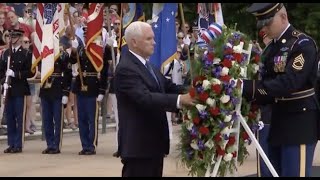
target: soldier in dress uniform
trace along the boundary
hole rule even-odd
[[[31,70],[32,56],[32,52],[24,49],[21,45],[21,38],[24,32],[21,30],[17,30],[13,29],[15,30],[10,30],[11,42],[11,47],[5,51],[1,58],[0,63],[0,78],[2,79],[9,76],[9,83],[5,82],[2,87],[7,91],[5,106],[7,124],[8,142],[9,147],[3,151],[5,153],[18,153],[22,152],[23,145],[24,141],[24,129],[26,102],[26,96],[30,95],[30,91],[27,79],[33,76]],[[8,64],[7,64],[9,60],[9,68],[7,68]]]
[[[71,62],[71,58],[65,49],[72,46],[64,43],[66,42],[60,40],[60,57],[55,61],[54,66],[54,71],[43,84],[43,85],[40,89],[39,97],[41,98],[42,114],[44,125],[45,136],[47,144],[47,148],[41,152],[44,154],[56,154],[60,153],[61,149],[63,130],[63,120],[64,122],[63,110],[67,103],[70,90],[72,77]]]
[[[96,154],[96,150],[98,139],[98,117],[99,115],[98,110],[99,108],[98,103],[101,102],[105,94],[107,86],[107,75],[109,66],[107,60],[112,58],[107,59],[103,58],[103,67],[101,72],[97,72],[95,68],[87,56],[85,47],[81,47],[78,51],[79,61],[77,59],[72,62],[73,64],[77,63],[79,70],[73,71],[73,76],[76,76],[76,80],[72,91],[76,94],[77,101],[78,115],[80,137],[82,146],[82,149],[79,153],[79,155],[91,155]],[[72,56],[77,57],[75,50],[77,46],[74,39],[72,42],[73,49]],[[84,27],[84,39],[86,36],[86,27]]]
[[[243,87],[243,96],[250,101],[254,101],[259,104],[271,104],[272,110],[270,129],[268,140],[269,144],[269,158],[271,162],[280,176],[310,176],[312,165],[314,152],[319,136],[319,109],[314,89],[318,67],[317,51],[317,46],[313,39],[304,33],[297,30],[289,23],[286,9],[282,3],[254,3],[246,10],[256,16],[258,29],[263,30],[274,41],[269,45],[270,51],[266,58],[266,73],[268,73],[270,78],[259,80],[240,80],[237,85]]]

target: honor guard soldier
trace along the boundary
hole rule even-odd
[[[319,137],[319,110],[314,90],[318,69],[317,46],[313,39],[307,35],[297,30],[289,23],[286,9],[282,3],[254,3],[246,10],[256,16],[258,28],[265,32],[273,41],[269,46],[271,52],[266,56],[266,70],[270,78],[259,80],[240,80],[237,85],[243,87],[243,96],[250,101],[254,101],[259,104],[271,104],[272,110],[270,129],[268,138],[269,146],[269,158],[273,166],[280,176],[310,176],[312,166],[314,151]]]
[[[70,90],[72,77],[71,62],[71,58],[66,51],[66,49],[71,47],[71,44],[66,44],[60,40],[60,57],[56,60],[55,60],[53,73],[49,76],[40,89],[39,97],[41,98],[42,114],[43,119],[45,136],[47,145],[46,149],[42,151],[42,154],[56,154],[60,153],[61,149],[62,140],[63,132],[63,127],[62,129],[64,118],[63,113],[64,107],[67,103]]]
[[[32,72],[31,72],[32,54],[30,51],[24,49],[21,45],[21,38],[23,35],[24,31],[23,30],[10,30],[10,35],[11,39],[9,47],[3,54],[1,58],[0,65],[0,77],[1,79],[5,78],[6,79],[3,85],[4,91],[5,100],[4,104],[6,113],[5,114],[7,122],[7,129],[8,143],[9,147],[3,151],[6,153],[18,153],[22,152],[24,140],[25,113],[26,105],[26,96],[30,95],[30,91],[27,79],[33,76]]]
[[[101,102],[105,94],[107,86],[107,75],[109,66],[107,60],[103,59],[103,66],[102,71],[98,72],[88,57],[86,53],[86,49],[82,46],[78,51],[74,51],[78,46],[77,40],[72,40],[72,45],[73,49],[72,54],[73,57],[77,57],[73,64],[77,63],[78,67],[73,66],[72,73],[76,78],[76,80],[72,90],[76,95],[77,100],[78,116],[79,130],[82,149],[79,153],[79,155],[92,155],[96,154],[96,150],[98,139],[98,120],[99,114],[98,112],[99,108],[98,103]],[[84,27],[84,40],[86,37],[86,27]]]

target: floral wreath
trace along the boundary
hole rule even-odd
[[[252,142],[246,131],[240,126],[239,142],[234,133],[229,131],[233,124],[237,119],[236,106],[241,102],[241,113],[250,128],[254,132],[262,128],[263,124],[258,121],[260,113],[258,106],[250,103],[243,99],[241,101],[241,90],[235,86],[238,78],[257,79],[260,60],[260,52],[257,47],[253,46],[249,57],[248,53],[243,53],[243,49],[248,49],[251,42],[245,34],[230,28],[213,23],[208,29],[202,32],[200,36],[203,41],[196,44],[195,51],[195,59],[192,63],[192,73],[193,75],[192,86],[189,90],[189,94],[198,100],[196,106],[183,110],[183,116],[184,122],[181,128],[180,142],[178,146],[180,159],[183,165],[187,167],[189,171],[189,175],[196,176],[205,176],[209,166],[212,169],[217,161],[218,154],[223,157],[217,172],[217,176],[225,176],[227,172],[233,173],[237,168],[236,163],[242,165],[244,161],[249,155],[246,147]]]

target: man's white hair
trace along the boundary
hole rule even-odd
[[[131,39],[137,37],[142,37],[143,35],[142,29],[148,27],[152,28],[151,27],[151,25],[145,22],[140,21],[137,21],[133,22],[126,28],[124,36],[126,41],[128,45],[131,44]]]

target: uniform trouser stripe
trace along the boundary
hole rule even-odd
[[[25,128],[26,114],[26,100],[27,96],[24,96],[23,108],[22,123],[22,147],[24,146],[25,138]]]
[[[60,132],[60,142],[58,148],[60,150],[61,150],[62,144],[63,135],[63,131],[64,117],[64,106],[62,103],[61,110],[61,117]]]
[[[306,173],[306,146],[307,145],[303,144],[301,145],[300,146],[300,177],[305,177]]]
[[[260,177],[261,177],[260,160],[261,162],[260,156],[257,150],[256,149],[257,155],[257,176]],[[260,138],[259,133],[259,129],[257,132],[257,137],[258,141],[260,139],[259,136]]]
[[[95,150],[98,145],[98,128],[99,112],[99,104],[100,103],[96,102],[96,106],[95,119],[94,124],[95,122],[94,127],[95,125],[94,139],[93,143],[95,147]]]

